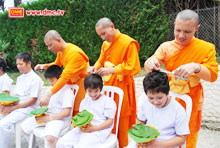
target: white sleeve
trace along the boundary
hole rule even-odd
[[[37,98],[38,98],[39,93],[41,90],[43,83],[43,81],[38,77],[36,77],[36,78],[32,80],[30,87],[30,97]]]
[[[9,78],[7,78],[3,80],[2,85],[2,91],[11,91],[11,88],[13,80]]]
[[[116,104],[114,100],[106,96],[102,96],[105,97],[104,115],[106,117],[114,119],[115,118],[116,110],[117,106],[116,108]]]
[[[62,101],[62,108],[68,108],[68,107],[72,108],[73,106],[74,100],[74,96],[73,92],[70,87],[67,87],[63,86],[65,87],[63,91],[62,92],[62,99],[61,97]]]
[[[145,107],[146,102],[148,98],[146,95],[147,94],[142,94],[138,100],[140,101],[138,101],[137,110],[137,115],[138,119],[142,121],[146,121],[147,119],[146,115],[144,114],[146,114],[145,111],[146,108]]]
[[[175,129],[177,135],[186,135],[190,133],[189,129],[189,125],[188,123],[185,109],[179,104],[177,104],[181,106],[178,106],[176,113]]]
[[[81,102],[80,104],[79,111],[80,112],[84,110],[85,110],[86,96]]]

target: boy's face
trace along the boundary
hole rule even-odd
[[[158,108],[162,108],[166,106],[168,103],[169,96],[164,93],[160,92],[159,93],[148,91],[147,94],[149,102],[154,105],[154,106]]]
[[[16,64],[18,69],[20,73],[24,73],[24,74],[28,73],[31,67],[31,62],[26,63],[22,60],[24,59],[16,59]]]
[[[86,91],[88,95],[93,99],[91,100],[95,100],[99,99],[101,92],[100,88],[87,88]]]
[[[53,78],[47,78],[47,79],[52,87],[53,86],[54,86],[58,79],[55,77],[51,77]]]

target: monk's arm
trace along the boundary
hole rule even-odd
[[[52,88],[51,91],[53,94],[60,90],[66,83],[76,76],[79,76],[82,72],[83,70],[87,69],[88,65],[88,61],[86,61],[80,53],[76,53],[75,55],[68,59],[70,59],[70,60],[65,67],[61,75],[61,76],[56,83]]]
[[[61,56],[61,52],[57,53],[57,56],[55,61],[51,63],[46,64],[44,68],[46,69],[51,66],[53,65],[57,65],[61,67],[62,65],[60,61]]]
[[[103,66],[105,62],[105,56],[104,52],[105,44],[103,43],[101,51],[99,58],[96,62],[94,66],[95,66],[97,70]]]
[[[218,64],[216,60],[216,53],[214,45],[213,45],[212,49],[213,48],[202,62],[200,65],[201,66],[201,70],[197,73],[196,73],[198,77],[199,77],[204,80],[207,81],[213,82],[216,81],[216,80],[218,76]]]
[[[160,45],[153,55],[145,61],[144,66],[145,70],[151,72],[149,71],[153,71],[148,67],[148,62],[150,62],[152,60],[157,60],[159,62],[160,66],[164,61],[166,57],[166,47],[163,43],[162,45]]]
[[[127,53],[126,55],[126,59],[120,64],[115,66],[115,72],[116,74],[129,75],[134,75],[140,72],[140,64],[137,48],[135,44],[136,43],[131,43],[128,47]],[[118,56],[120,56],[119,54]]]

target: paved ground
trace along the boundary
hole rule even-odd
[[[212,130],[210,130],[204,127],[202,127],[199,133],[197,148],[220,148],[220,131]],[[143,91],[142,85],[142,81],[143,77],[137,77],[139,78],[135,78],[136,92],[137,99],[142,93]],[[14,133],[11,134],[11,139],[10,148],[15,148],[15,144]],[[22,136],[22,148],[28,148],[28,145],[23,135]],[[43,142],[41,139],[37,139],[37,143],[39,146],[39,148],[43,148],[44,147]],[[219,124],[218,122],[217,124]]]

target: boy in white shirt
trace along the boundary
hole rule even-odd
[[[5,114],[0,114],[0,148],[8,148],[9,144],[10,136],[9,136],[11,131],[12,132],[15,124],[23,120],[27,117],[27,114],[35,108],[36,104],[43,82],[39,76],[33,71],[31,66],[32,60],[31,55],[25,52],[23,52],[16,55],[16,61],[17,67],[20,73],[23,73],[17,79],[15,88],[14,93],[16,97],[19,97],[19,102],[16,104],[8,106],[2,105],[1,108],[1,112]]]
[[[90,74],[85,78],[84,83],[84,87],[87,93],[85,97],[82,101],[80,105],[80,111],[86,110],[94,115],[92,120],[87,127],[83,128],[76,127],[74,128],[69,132],[58,140],[57,144],[57,148],[97,148],[103,143],[104,143],[107,138],[111,133],[111,131],[113,127],[115,114],[116,112],[116,105],[113,99],[101,94],[101,92],[103,85],[103,81],[101,76],[97,74]]]
[[[71,108],[72,110],[74,99],[74,95],[72,90],[71,89],[70,85],[65,85],[64,87],[51,97],[50,101],[48,105],[48,111],[45,115],[38,117],[33,116],[28,118],[22,123],[21,127],[25,135],[30,135],[33,130],[36,127],[40,126],[45,125],[45,136],[48,144],[50,148],[54,148],[56,147],[56,143],[58,139],[60,136],[61,131],[66,127],[67,127],[70,122]],[[55,85],[59,78],[62,73],[62,69],[58,66],[56,65],[52,65],[45,71],[44,75],[46,79],[50,82],[51,86]],[[37,121],[42,122],[46,123],[44,124],[37,124]]]
[[[156,128],[160,131],[160,136],[157,137],[157,139],[145,144],[141,143],[142,144],[136,144],[133,139],[128,146],[128,148],[137,148],[138,146],[142,148],[171,148],[183,145],[186,139],[186,135],[190,133],[187,119],[186,112],[182,106],[173,98],[169,95],[170,88],[168,78],[166,74],[158,71],[154,71],[149,73],[144,79],[143,82],[144,90],[146,95],[139,100],[138,105],[138,110],[137,115],[138,119],[138,123],[141,123],[152,126]]]
[[[7,70],[7,65],[5,60],[1,58],[0,59],[0,93],[4,92],[5,93],[10,94],[12,84],[13,80],[8,76],[6,72]]]

